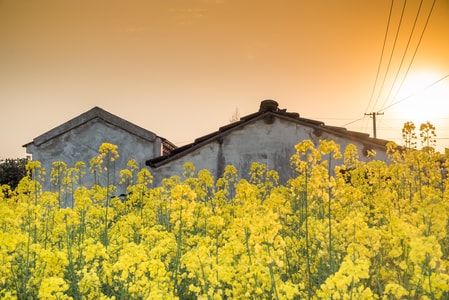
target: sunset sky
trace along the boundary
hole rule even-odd
[[[378,118],[377,137],[401,142],[401,128],[405,121],[414,121],[416,126],[429,119],[436,127],[439,148],[449,147],[449,0],[422,0],[408,0],[404,8],[404,0],[378,0],[374,1],[354,0],[128,0],[0,0],[0,159],[26,157],[23,144],[95,106],[99,107],[157,134],[180,146],[228,124],[236,110],[243,116],[257,111],[261,100],[273,99],[289,111],[300,113],[301,117],[319,120],[331,125],[372,134],[372,120],[364,113],[383,112]]]

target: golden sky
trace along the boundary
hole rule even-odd
[[[436,0],[432,11],[433,0],[423,0],[418,14],[420,0],[407,1],[402,18],[403,1],[378,0],[374,1],[354,0],[114,0],[0,0],[0,140],[0,158],[25,157],[25,151],[21,146],[39,135],[92,108],[97,106],[168,139],[179,146],[228,124],[236,108],[241,116],[258,111],[261,99],[276,99],[281,107],[305,117],[323,121],[327,124],[372,133],[372,120],[364,113],[385,112],[378,119],[378,138],[401,140],[401,129],[404,122],[413,120],[417,126],[425,119],[437,125],[438,145],[449,148],[449,76],[449,36],[449,0]]]

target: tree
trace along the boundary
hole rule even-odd
[[[12,190],[15,189],[20,181],[26,174],[26,169],[25,167],[28,161],[28,158],[19,158],[15,159],[6,159],[0,161],[0,185],[6,184],[10,186]]]

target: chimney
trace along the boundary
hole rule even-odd
[[[263,112],[276,111],[278,110],[278,104],[276,101],[269,99],[261,101],[259,112]]]

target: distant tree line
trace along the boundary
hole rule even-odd
[[[10,159],[0,160],[0,185],[4,184],[9,185],[11,189],[15,189],[20,181],[26,174],[26,165],[29,159],[25,158],[17,158],[15,159]]]

